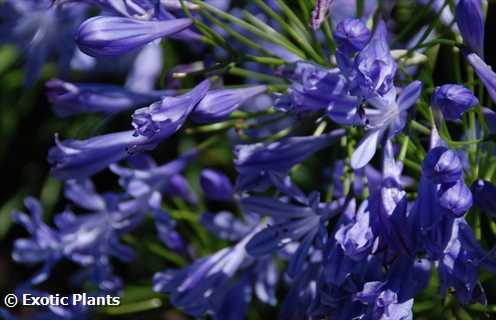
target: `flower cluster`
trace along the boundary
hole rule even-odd
[[[412,22],[395,16],[399,1],[252,1],[243,6],[230,1],[197,0],[61,1],[6,1],[0,11],[21,15],[16,22],[4,21],[19,46],[28,43],[26,75],[32,84],[52,49],[56,49],[63,73],[45,83],[49,101],[58,117],[73,117],[90,112],[104,115],[131,114],[126,128],[81,139],[67,139],[58,134],[48,156],[52,176],[64,182],[64,195],[70,204],[53,217],[53,225],[44,223],[41,203],[30,197],[24,202],[30,214],[14,213],[14,220],[25,228],[29,235],[14,242],[12,258],[20,264],[41,264],[41,269],[17,288],[28,291],[47,281],[56,265],[67,260],[76,265],[75,286],[94,285],[93,295],[120,294],[130,285],[115,267],[136,262],[137,239],[151,223],[161,244],[154,244],[181,262],[149,273],[148,286],[187,315],[223,320],[247,319],[254,301],[277,308],[278,319],[412,319],[415,312],[433,311],[442,315],[470,304],[488,305],[480,272],[496,272],[495,238],[496,196],[493,134],[496,129],[496,114],[490,108],[496,101],[496,76],[484,54],[485,1],[459,0],[453,6],[447,1],[410,1],[410,9],[422,12]],[[68,71],[80,59],[89,75],[98,72],[121,73],[116,66],[102,66],[111,61],[125,61],[126,79],[124,85],[71,82]],[[452,83],[437,84],[431,75],[440,47],[447,47],[455,62]],[[118,179],[119,191],[98,193],[93,182],[96,176],[111,174]],[[95,310],[87,308],[49,310],[55,317],[90,317]],[[173,44],[189,56],[177,62],[162,53]],[[166,148],[178,157],[160,165],[151,156]],[[57,26],[63,25],[75,35],[60,34]],[[188,143],[171,151],[184,136]]]

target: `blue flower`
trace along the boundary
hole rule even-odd
[[[263,85],[255,86],[245,88],[233,89],[221,89],[209,91],[199,103],[193,111],[191,116],[192,120],[198,123],[208,123],[221,121],[228,117],[229,115],[247,101],[252,98],[266,91],[267,87]]]
[[[249,145],[237,145],[234,152],[236,157],[234,162],[240,175],[236,183],[238,189],[243,189],[247,186],[252,186],[261,179],[267,179],[268,172],[286,173],[296,164],[301,162],[317,151],[337,141],[340,137],[344,135],[344,130],[339,129],[321,136],[291,137],[283,139],[279,141],[268,144],[260,143]]]
[[[447,244],[439,261],[438,271],[441,284],[441,292],[445,293],[448,287],[455,288],[455,294],[461,303],[466,304],[476,302],[486,304],[484,293],[478,281],[478,273],[481,266],[492,272],[496,271],[496,261],[493,256],[483,250],[477,241],[470,227],[466,222],[464,218],[459,218],[454,221],[451,232],[451,236]]]
[[[320,198],[318,194],[312,194],[309,198],[308,206],[295,205],[283,202],[279,200],[260,196],[253,196],[241,199],[241,205],[245,212],[254,213],[264,216],[269,216],[275,221],[275,225],[270,225],[261,231],[255,234],[246,247],[248,253],[254,256],[263,256],[274,252],[293,242],[299,243],[298,248],[291,257],[287,272],[290,277],[294,277],[301,272],[311,249],[316,244],[315,239],[324,232],[322,223],[336,213],[336,209],[320,203]]]
[[[192,19],[152,20],[141,20],[124,17],[98,16],[89,19],[82,23],[77,32],[76,37],[76,42],[81,50],[85,53],[89,55],[98,57],[120,55],[144,46],[148,43],[160,38],[166,37],[184,30],[192,25]]]
[[[46,82],[48,100],[53,104],[54,111],[57,115],[62,117],[66,117],[84,113],[91,113],[98,112],[106,114],[112,114],[144,106],[160,99],[165,95],[172,95],[173,91],[161,92],[150,92],[142,93],[136,92],[120,87],[104,84],[97,84],[75,83],[66,82],[56,79]]]
[[[51,57],[56,56],[60,77],[66,76],[70,68],[76,47],[73,40],[73,34],[79,24],[84,18],[88,8],[86,4],[74,3],[57,4],[50,0],[9,0],[2,3],[0,10],[2,38],[14,43],[26,54],[25,73],[25,85],[32,85],[39,75],[45,62]]]
[[[135,149],[136,145],[148,142],[146,137],[136,137],[133,131],[131,130],[92,137],[86,140],[71,140],[59,141],[57,134],[55,138],[56,145],[49,150],[48,156],[48,160],[52,167],[52,174],[59,179],[76,179],[88,177],[106,168],[111,164],[119,161],[129,156],[129,150]]]
[[[366,27],[365,23],[360,19],[354,19],[348,18],[339,22],[336,27],[334,33],[334,38],[336,42],[337,48],[346,55],[351,55],[362,50],[368,43],[370,39],[371,34],[370,30]]]
[[[474,200],[474,204],[485,213],[491,217],[496,217],[496,188],[491,182],[483,180],[476,180],[473,184],[471,188]]]
[[[31,237],[18,239],[14,243],[12,255],[13,260],[20,263],[29,264],[43,263],[42,268],[27,282],[31,285],[39,284],[47,279],[52,268],[63,256],[61,238],[60,234],[55,230],[46,225],[43,221],[43,211],[40,203],[36,199],[28,197],[24,201],[26,208],[30,211],[31,217],[21,212],[14,212],[13,219],[16,223],[20,224],[30,233]]]
[[[206,198],[211,200],[218,201],[227,201],[231,199],[233,195],[233,187],[228,177],[222,173],[218,171],[210,169],[205,169],[201,172],[200,179],[200,184],[204,193]]]
[[[406,123],[408,110],[415,104],[421,93],[421,89],[422,85],[420,81],[414,81],[402,90],[396,99],[396,89],[393,87],[385,96],[371,98],[367,100],[368,106],[364,108],[366,128],[368,129],[365,135],[359,143],[351,158],[351,164],[354,169],[358,169],[363,167],[368,164],[375,154],[377,147],[385,133],[389,139],[402,131]]]
[[[371,224],[375,235],[378,235],[380,241],[379,246],[385,249],[389,249],[394,253],[414,256],[416,249],[414,224],[413,217],[409,214],[407,196],[406,192],[402,189],[401,174],[403,166],[401,162],[395,161],[391,142],[387,141],[384,152],[384,158],[382,166],[383,170],[379,188],[372,192],[369,198],[369,207],[371,219]]]
[[[494,102],[496,102],[496,73],[475,53],[470,53],[472,54],[468,54],[466,58],[473,68],[484,85],[487,91],[491,97]]]
[[[432,98],[432,105],[440,109],[445,119],[453,121],[455,120],[459,120],[465,111],[480,103],[470,90],[461,85],[453,84],[446,84],[435,89]]]
[[[353,68],[355,73],[355,77],[353,81],[353,85],[356,89],[358,94],[366,99],[379,96],[380,97],[385,95],[395,87],[393,82],[397,69],[397,65],[394,59],[391,55],[387,40],[387,32],[385,23],[381,20],[377,26],[374,34],[365,48],[359,52],[354,62]]]
[[[166,138],[179,130],[189,115],[200,101],[204,98],[210,86],[210,82],[207,78],[186,94],[176,97],[165,97],[160,101],[154,103],[147,107],[139,109],[134,112],[132,124],[135,129],[135,135],[148,138],[152,141],[159,141]]]
[[[253,286],[260,286],[256,293],[267,293],[275,289],[269,289],[275,285],[274,279],[278,278],[273,275],[275,271],[274,266],[266,260],[255,260],[246,253],[245,247],[250,238],[264,226],[260,224],[256,226],[235,245],[221,250],[209,256],[197,260],[189,266],[179,270],[169,269],[155,274],[153,281],[153,289],[158,292],[168,293],[173,304],[192,316],[201,316],[207,313],[212,314],[215,319],[227,320],[234,319],[244,319],[247,305],[251,300]],[[268,290],[262,290],[261,286],[269,286]],[[270,294],[265,298],[270,298]],[[260,296],[263,300],[265,296]]]
[[[484,59],[484,20],[481,0],[459,0],[456,9],[456,22],[464,41],[468,47],[480,57]]]

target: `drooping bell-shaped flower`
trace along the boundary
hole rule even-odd
[[[460,120],[463,113],[469,109],[477,105],[479,101],[470,90],[461,85],[455,84],[447,84],[436,88],[432,96],[432,105],[440,109],[445,119],[453,121],[456,120]]]
[[[233,194],[233,187],[228,177],[222,173],[218,171],[210,169],[204,169],[200,176],[200,185],[203,191],[206,198],[211,200],[218,201],[227,201],[231,199]]]
[[[471,51],[475,52],[479,57],[484,58],[484,19],[482,9],[482,0],[459,0],[456,9],[456,22],[465,43],[469,47]]]
[[[196,107],[190,116],[192,120],[198,123],[208,123],[221,121],[228,117],[229,115],[247,101],[252,98],[266,91],[267,87],[263,85],[236,89],[221,89],[209,91]]]
[[[76,34],[76,41],[81,51],[91,56],[98,57],[120,55],[141,47],[157,39],[164,37],[169,36],[184,30],[192,25],[192,20],[187,18],[167,20],[140,20],[126,17],[106,16],[97,16],[87,20],[81,24]]]

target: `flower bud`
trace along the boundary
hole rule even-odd
[[[432,105],[439,108],[446,120],[459,120],[465,111],[477,105],[479,101],[470,90],[461,85],[453,84],[446,84],[435,89],[432,98]]]
[[[439,191],[440,195],[439,202],[440,206],[446,210],[450,214],[454,215],[455,217],[459,217],[463,216],[465,212],[469,210],[473,203],[472,194],[470,190],[465,184],[462,179],[454,183],[446,184],[441,185],[441,187]]]
[[[229,178],[220,172],[210,169],[206,169],[201,172],[200,178],[200,184],[204,193],[206,198],[211,200],[218,201],[224,201],[228,200],[232,197],[233,189],[231,182],[230,183]]]
[[[483,53],[484,37],[484,19],[483,17],[481,0],[460,0],[456,7],[456,22],[465,43],[470,49],[482,58],[484,57]]]
[[[111,56],[123,54],[137,48],[142,47],[148,43],[160,38],[174,34],[188,28],[192,23],[191,19],[154,20],[140,20],[123,17],[98,16],[89,19],[82,23],[76,35],[76,41],[80,49],[85,53],[92,56]]]
[[[461,161],[456,152],[445,147],[436,147],[428,152],[422,164],[422,168],[424,175],[435,183],[451,183],[460,180],[463,174],[463,166]]]
[[[256,86],[237,89],[222,89],[209,91],[206,95],[200,102],[194,110],[191,117],[196,123],[207,123],[220,121],[228,117],[230,113],[234,111],[244,103],[251,98],[266,91],[267,87],[262,85],[260,86]]]
[[[341,21],[336,27],[334,34],[334,38],[336,42],[338,49],[342,52],[348,55],[351,55],[358,51],[362,50],[367,44],[370,38],[371,34],[370,30],[368,29],[363,21],[359,19],[352,19],[348,18]]]

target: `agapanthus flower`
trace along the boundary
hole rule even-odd
[[[200,175],[200,184],[204,193],[206,198],[211,200],[220,201],[227,201],[231,199],[233,195],[233,187],[228,177],[222,173],[216,170],[208,169],[204,169]]]
[[[347,55],[351,55],[362,50],[368,43],[370,39],[371,34],[370,30],[366,27],[365,23],[360,19],[353,19],[349,18],[343,20],[338,23],[335,29],[334,34],[334,38],[336,42],[337,48],[342,52]]]
[[[476,53],[472,53],[467,55],[467,59],[484,85],[492,100],[496,102],[496,74],[489,65],[487,65]]]
[[[368,306],[364,314],[366,318],[375,319],[392,319],[405,320],[412,319],[413,315],[412,311],[414,296],[427,286],[430,277],[431,269],[431,265],[426,259],[416,260],[409,258],[399,258],[391,267],[388,273],[385,281],[373,281],[365,283],[362,290],[355,294],[355,299]]]
[[[456,22],[465,43],[469,47],[471,51],[475,52],[479,57],[484,58],[484,19],[482,9],[482,0],[461,0],[457,2],[456,11]]]
[[[169,293],[173,304],[192,316],[200,316],[206,313],[212,314],[217,319],[244,319],[247,305],[251,300],[253,287],[261,286],[255,293],[267,292],[266,290],[272,291],[271,287],[275,285],[274,281],[265,281],[269,278],[278,279],[269,275],[276,272],[271,263],[266,260],[255,260],[247,254],[245,247],[254,234],[262,228],[264,224],[258,224],[247,233],[238,243],[231,247],[225,248],[211,255],[197,260],[189,266],[179,270],[169,269],[155,274],[153,281],[153,290],[160,292]],[[267,287],[263,292],[261,287]],[[264,296],[259,296],[264,302]]]
[[[436,88],[432,96],[432,105],[440,109],[445,119],[453,121],[461,119],[462,114],[469,109],[477,105],[479,101],[470,90],[461,85],[455,84],[446,84]]]
[[[275,223],[262,230],[254,235],[247,245],[247,251],[252,255],[257,256],[261,256],[276,252],[290,243],[295,242],[299,243],[298,248],[291,257],[287,272],[290,277],[294,277],[301,272],[311,249],[315,244],[315,240],[323,231],[323,223],[338,212],[338,208],[327,205],[320,202],[320,196],[315,193],[309,196],[307,205],[296,205],[283,202],[277,199],[273,199],[260,196],[253,196],[241,199],[241,205],[245,212],[253,213],[271,217]]]
[[[73,39],[73,33],[81,21],[85,18],[88,8],[86,4],[76,3],[59,4],[49,0],[9,0],[2,3],[0,10],[0,15],[2,19],[0,26],[2,33],[2,40],[15,43],[26,55],[24,84],[31,85],[37,79],[45,62],[51,57],[55,55],[57,60],[59,76],[66,76],[70,68],[76,49]]]
[[[141,47],[157,39],[165,37],[182,31],[192,25],[191,19],[153,20],[142,20],[123,17],[102,16],[98,16],[86,20],[79,28],[76,38],[76,42],[81,50],[89,55],[98,57],[119,55]]]
[[[30,233],[31,237],[18,239],[14,243],[12,255],[13,260],[20,263],[31,264],[43,263],[42,268],[27,282],[31,285],[39,284],[47,279],[52,268],[63,257],[62,245],[62,241],[59,233],[55,230],[47,225],[43,221],[43,210],[39,201],[33,198],[26,198],[24,202],[31,215],[31,217],[21,212],[15,212],[13,216],[14,221],[20,224]]]
[[[52,167],[52,174],[59,179],[77,179],[90,176],[104,169],[110,165],[123,159],[129,156],[129,150],[138,144],[147,142],[146,137],[136,137],[133,130],[119,132],[107,134],[94,137],[84,140],[71,140],[59,141],[58,136],[55,139],[56,145],[49,150],[48,160]]]
[[[186,94],[175,97],[165,97],[160,101],[154,103],[147,107],[139,109],[134,112],[132,124],[135,129],[135,136],[144,137],[151,141],[159,141],[171,135],[179,130],[189,115],[197,105],[205,96],[210,86],[210,81],[207,79],[199,84]]]
[[[388,141],[385,146],[384,155],[382,166],[382,174],[380,187],[373,192],[369,198],[369,207],[371,219],[371,224],[374,234],[378,236],[380,241],[379,246],[383,249],[388,249],[393,252],[406,255],[413,256],[416,250],[414,220],[408,209],[407,193],[402,189],[401,174],[404,165],[399,161],[394,160],[393,145]]]
[[[58,115],[64,117],[76,115],[82,113],[92,113],[96,112],[108,114],[116,113],[140,107],[161,99],[162,96],[173,95],[174,91],[152,92],[142,93],[129,90],[121,87],[104,84],[74,83],[66,82],[56,79],[46,82],[48,100],[53,104],[54,111]]]
[[[384,22],[380,21],[377,25],[376,29],[368,44],[359,52],[354,62],[353,68],[354,72],[353,86],[357,94],[365,98],[365,99],[384,96],[394,88],[394,79],[397,68],[397,64],[391,54],[387,39],[387,30]]]
[[[345,134],[344,130],[339,129],[320,136],[296,137],[290,137],[268,144],[260,143],[249,145],[237,145],[234,152],[236,156],[235,164],[237,169],[240,174],[236,183],[238,189],[252,188],[266,184],[269,172],[286,173],[296,164],[301,162],[314,153],[323,148],[331,144]]]
[[[444,294],[449,287],[454,288],[456,296],[460,302],[465,304],[473,302],[486,303],[485,295],[478,280],[478,271],[482,267],[494,272],[496,267],[496,261],[491,254],[485,252],[477,241],[470,227],[463,217],[455,220],[451,232],[451,236],[447,244],[439,261],[438,271],[441,284],[441,290]]]
[[[400,94],[396,98],[396,89],[393,87],[385,96],[371,98],[367,100],[368,106],[364,108],[364,114],[367,131],[364,137],[359,143],[351,158],[351,164],[354,169],[362,168],[371,160],[375,153],[377,146],[385,134],[389,139],[402,131],[406,123],[408,110],[415,104],[420,95],[422,85],[420,81],[414,81],[406,87],[401,90]]]
[[[226,118],[244,103],[250,99],[266,91],[267,87],[263,85],[255,86],[245,88],[233,89],[221,89],[208,91],[205,96],[198,104],[191,115],[192,120],[198,123],[207,123],[220,121]]]
[[[174,174],[169,180],[165,186],[165,192],[168,196],[173,197],[177,197],[182,199],[189,203],[196,204],[198,200],[196,195],[193,191],[187,179],[183,175],[179,174]]]
[[[496,216],[496,187],[491,182],[484,180],[476,180],[473,184],[471,188],[474,199],[474,204],[485,213],[491,217]]]

